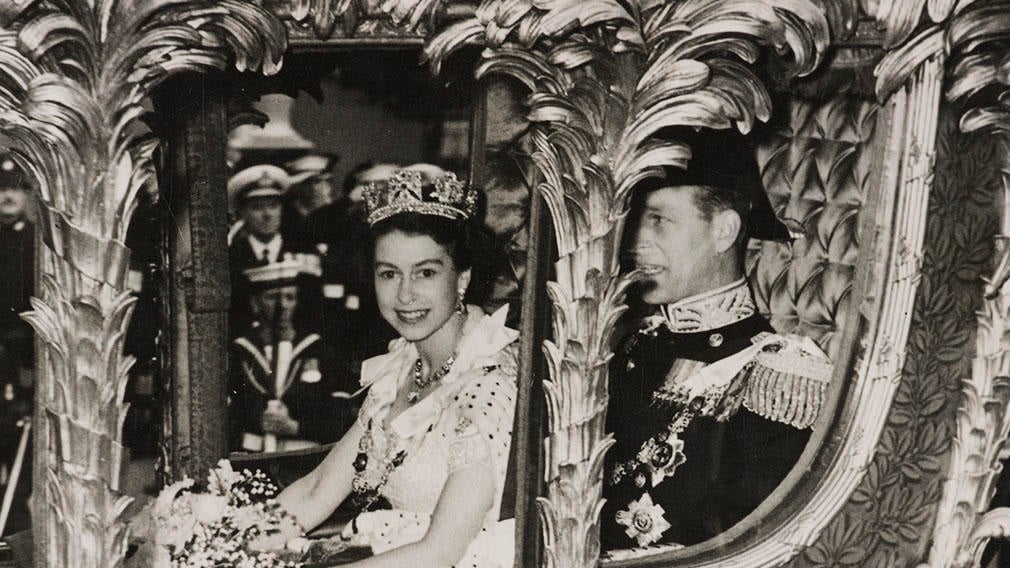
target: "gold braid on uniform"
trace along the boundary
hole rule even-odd
[[[810,427],[817,418],[824,403],[827,389],[833,373],[833,365],[810,339],[791,336],[778,336],[781,340],[766,345],[758,353],[748,371],[740,402],[751,411],[768,419],[788,424],[801,429]]]

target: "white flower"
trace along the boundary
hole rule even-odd
[[[639,546],[644,547],[657,542],[665,531],[672,526],[664,517],[665,510],[659,505],[653,503],[650,495],[646,491],[639,500],[630,502],[627,510],[619,511],[616,516],[616,520],[619,524],[627,526],[626,534],[637,542]]]
[[[162,525],[156,537],[156,542],[171,549],[181,549],[192,538],[196,525],[195,519],[190,515],[171,516],[164,525]]]
[[[224,512],[228,505],[227,497],[210,494],[201,494],[195,496],[191,505],[193,513],[197,521],[203,524],[208,524],[218,520],[223,516]]]
[[[288,568],[294,566],[273,554],[249,551],[244,548],[250,540],[265,532],[276,530],[280,523],[281,516],[275,502],[269,500],[265,503],[260,501],[277,492],[263,472],[235,472],[228,461],[222,461],[208,473],[208,490],[204,493],[191,492],[193,482],[190,478],[166,487],[150,506],[149,517],[138,520],[137,531],[151,535],[148,540],[155,548],[154,567],[205,568],[228,566],[254,568]]]
[[[229,460],[223,459],[218,462],[216,467],[210,470],[208,477],[208,491],[213,494],[222,495],[227,494],[231,487],[241,478],[241,474],[234,471]]]
[[[172,516],[174,503],[180,491],[190,488],[194,484],[194,480],[190,478],[186,478],[182,480],[171,484],[163,489],[156,499],[152,513],[156,517],[167,517]]]

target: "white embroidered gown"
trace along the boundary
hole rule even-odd
[[[349,527],[351,539],[371,546],[375,554],[420,540],[424,536],[444,484],[452,472],[478,464],[494,476],[496,493],[493,507],[488,512],[481,530],[457,566],[487,568],[513,566],[514,520],[499,521],[517,394],[517,332],[504,326],[507,306],[488,316],[472,307],[454,365],[435,390],[396,417],[383,429],[384,420],[400,386],[412,378],[412,369],[418,355],[415,346],[401,338],[391,343],[389,353],[364,361],[361,383],[372,385],[358,416],[363,430],[372,420],[371,441],[365,475],[371,483],[382,475],[384,458],[403,450],[407,453],[401,465],[393,469],[380,492],[394,509],[362,513]]]

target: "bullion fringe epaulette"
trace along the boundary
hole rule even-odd
[[[613,464],[607,479],[607,484],[616,485],[629,477],[637,488],[655,487],[672,475],[685,460],[681,434],[697,416],[710,416],[719,421],[727,421],[743,406],[760,416],[801,429],[810,427],[819,414],[833,369],[830,362],[817,345],[807,338],[762,333],[752,338],[752,345],[730,356],[710,364],[695,362],[686,365],[667,379],[668,383],[652,394],[652,404],[670,409],[670,420],[664,429],[655,433],[642,444],[638,452],[632,458]]]
[[[780,336],[782,341],[769,344],[762,348],[755,358],[747,374],[741,398],[742,405],[755,414],[802,429],[810,427],[819,416],[833,372],[833,365],[818,347],[808,339],[801,339],[790,336]]]

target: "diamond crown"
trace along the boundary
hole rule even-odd
[[[410,169],[402,169],[393,173],[388,179],[370,182],[364,187],[364,195],[370,226],[398,213],[411,212],[439,216],[457,220],[468,219],[476,213],[477,199],[476,192],[469,188],[451,172],[430,179],[424,172]]]

